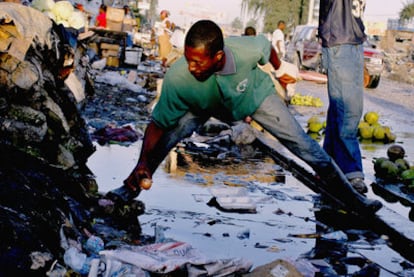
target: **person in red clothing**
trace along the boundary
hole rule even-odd
[[[102,4],[99,9],[99,13],[96,18],[95,26],[99,27],[106,28],[107,24],[106,17],[106,12],[107,8],[106,5]]]

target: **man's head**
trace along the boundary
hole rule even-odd
[[[283,31],[285,29],[286,25],[284,21],[283,20],[279,20],[281,21],[278,21],[278,26],[277,24],[278,28],[279,29]]]
[[[101,4],[99,8],[99,12],[102,13],[106,12],[107,8],[108,7],[104,4]]]
[[[225,59],[223,48],[224,46],[223,34],[219,26],[210,20],[201,20],[192,25],[187,34],[185,40],[185,48],[184,55],[188,64],[188,69],[195,78],[200,81],[205,81],[215,72],[219,71],[223,66]]]
[[[163,19],[167,18],[169,15],[169,11],[165,10],[162,10],[160,13],[160,18]]]
[[[256,36],[256,29],[254,27],[250,26],[246,27],[244,32],[244,36]]]

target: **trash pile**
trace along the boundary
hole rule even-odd
[[[142,236],[139,218],[145,211],[144,203],[136,200],[126,205],[119,205],[100,195],[93,174],[86,165],[87,160],[95,150],[93,140],[100,144],[118,143],[127,146],[141,137],[148,120],[148,115],[158,96],[156,90],[164,74],[159,62],[145,59],[135,68],[119,68],[115,71],[91,47],[96,36],[84,37],[78,40],[35,9],[0,2],[0,33],[5,39],[1,45],[0,88],[0,150],[5,158],[0,161],[0,203],[1,223],[0,263],[3,274],[10,276],[32,275],[49,276],[236,276],[247,273],[251,276],[263,276],[275,272],[314,275],[318,270],[308,261],[278,261],[249,273],[252,263],[243,259],[211,259],[202,254],[189,243],[166,238],[160,225],[155,225],[155,236]],[[175,150],[177,165],[182,166],[212,165],[242,163],[247,159],[261,159],[265,156],[252,142],[256,139],[255,129],[239,121],[231,125],[211,119],[200,132],[181,142]],[[255,213],[257,207],[245,190],[234,186],[234,190],[215,188],[210,191],[214,200],[209,203],[225,211]],[[271,197],[284,197],[280,194]],[[329,268],[328,264],[319,267]]]
[[[44,275],[63,276],[65,272],[77,272],[79,263],[73,260],[80,255],[81,249],[88,249],[88,245],[97,237],[105,241],[105,248],[116,242],[121,243],[132,242],[139,238],[140,228],[137,216],[144,212],[144,205],[138,201],[129,207],[118,207],[112,203],[101,203],[105,200],[97,193],[98,188],[93,175],[86,165],[87,159],[95,150],[85,121],[78,110],[82,99],[81,83],[75,74],[75,52],[70,35],[61,25],[57,25],[37,10],[12,3],[0,3],[0,33],[2,37],[0,70],[1,104],[0,129],[0,152],[3,157],[0,163],[0,188],[1,192],[0,201],[1,224],[0,263],[3,275],[10,276]]]
[[[105,90],[112,103],[117,96],[128,108],[104,106],[106,103],[93,103],[93,89],[89,87],[90,96],[84,93],[93,81],[104,86],[110,86],[110,73],[99,69],[93,71],[83,44],[76,39],[62,27],[37,10],[12,3],[0,3],[0,33],[3,39],[1,44],[0,85],[1,89],[0,100],[0,152],[4,158],[0,162],[0,210],[1,224],[0,263],[2,275],[9,276],[103,276],[124,276],[130,274],[137,276],[150,276],[150,271],[159,274],[169,274],[175,270],[192,276],[219,275],[248,272],[251,266],[251,262],[240,259],[215,260],[205,257],[190,245],[184,242],[168,242],[142,235],[138,217],[145,212],[145,205],[137,199],[126,205],[119,205],[99,194],[98,187],[93,174],[86,165],[87,158],[96,150],[91,139],[96,138],[99,143],[134,141],[138,139],[140,133],[122,122],[140,122],[139,116],[148,115],[148,106],[157,94],[146,92],[145,86],[151,87],[152,77],[147,71],[146,79],[141,79],[133,72],[118,72],[126,82],[114,82],[110,92]],[[165,265],[159,262],[167,259],[172,259]],[[87,121],[81,111],[91,116]],[[142,65],[154,66],[150,61]],[[131,98],[124,102],[129,92]],[[171,257],[175,253],[180,253],[176,258]],[[99,105],[95,111],[92,104]],[[144,87],[136,84],[141,81]],[[182,252],[189,255],[183,258]],[[137,260],[145,263],[136,264]]]

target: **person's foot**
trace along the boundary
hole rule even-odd
[[[125,185],[122,186],[108,192],[105,196],[108,200],[109,199],[115,203],[120,202],[128,203],[138,196],[141,190],[139,189],[134,190]]]
[[[354,189],[358,192],[362,194],[363,194],[367,193],[368,189],[366,183],[365,185],[364,179],[357,177],[358,178],[353,178],[349,180],[349,181]]]

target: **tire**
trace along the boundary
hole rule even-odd
[[[295,64],[300,71],[303,68],[301,63],[301,59],[300,58],[299,53],[296,53],[294,56],[293,60],[293,64]]]
[[[315,69],[315,71],[322,74],[326,74],[326,71],[322,64],[322,58],[320,54],[318,57],[317,63]]]
[[[370,82],[370,76],[368,71],[366,67],[364,65],[364,71],[363,84],[365,88],[367,88]]]
[[[378,87],[380,80],[380,75],[370,75],[369,77],[369,81],[366,87],[367,88],[369,88],[374,89]]]

